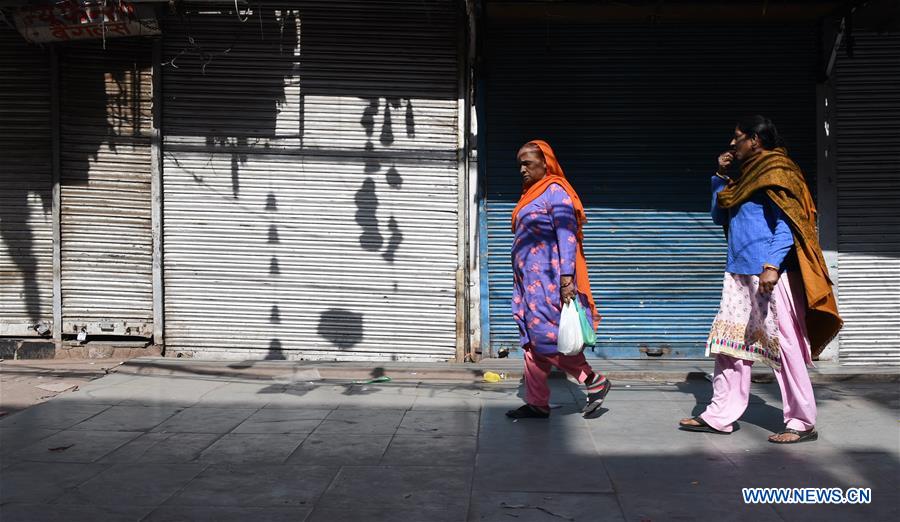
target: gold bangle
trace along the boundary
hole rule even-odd
[[[763,264],[763,270],[770,270],[779,271],[779,268],[773,265],[769,264]]]

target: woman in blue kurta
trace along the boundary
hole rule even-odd
[[[842,325],[818,239],[815,224],[816,211],[802,172],[788,156],[775,126],[768,118],[757,115],[742,119],[735,127],[729,150],[719,156],[719,169],[712,178],[712,215],[714,222],[727,228],[728,252],[721,303],[707,340],[707,354],[716,354],[712,401],[703,413],[695,417],[682,419],[679,424],[682,430],[722,434],[731,433],[749,402],[752,365],[756,362],[772,367],[782,393],[785,430],[769,437],[769,442],[785,444],[816,440],[816,404],[807,366],[837,333]],[[739,177],[728,177],[729,168],[734,161],[740,162]]]
[[[556,366],[574,377],[587,388],[587,401],[582,411],[587,416],[598,409],[612,385],[602,374],[594,372],[583,355],[565,356],[558,353],[557,344],[562,305],[573,299],[578,299],[595,328],[600,321],[591,292],[582,245],[582,227],[586,221],[584,209],[577,194],[566,179],[553,151],[547,143],[536,140],[523,145],[517,157],[523,180],[523,193],[512,217],[512,227],[515,234],[512,250],[513,286],[512,311],[519,328],[521,344],[525,353],[526,405],[506,413],[512,418],[547,418],[549,414],[549,390],[547,379],[552,366]]]

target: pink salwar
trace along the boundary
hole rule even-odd
[[[594,372],[582,353],[571,356],[556,354],[545,355],[537,353],[533,348],[527,348],[525,352],[525,370],[526,402],[530,405],[545,409],[549,408],[550,389],[547,381],[553,366],[555,366],[576,379],[582,384]]]
[[[805,326],[806,303],[800,274],[784,272],[781,276],[773,292],[776,303],[778,328],[781,351],[781,368],[774,371],[782,396],[784,421],[787,428],[804,431],[815,427],[817,411],[811,382],[806,367],[812,364],[809,343]],[[702,419],[713,428],[725,432],[733,431],[732,424],[742,415],[748,405],[750,390],[752,361],[740,359],[721,353],[716,356],[712,402],[701,415]]]

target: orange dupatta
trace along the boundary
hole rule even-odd
[[[575,281],[578,291],[586,297],[592,314],[595,330],[598,326],[601,318],[599,314],[591,291],[586,260],[583,251],[583,225],[587,223],[586,214],[582,202],[574,189],[566,178],[562,169],[557,160],[554,152],[548,143],[542,140],[532,140],[527,144],[535,145],[542,151],[546,166],[546,175],[539,181],[523,192],[517,205],[512,214],[512,231],[515,232],[517,223],[517,217],[522,208],[539,197],[554,183],[560,185],[566,192],[572,200],[578,225],[577,236]]]

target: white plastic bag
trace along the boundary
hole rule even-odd
[[[582,351],[583,347],[583,337],[581,329],[581,321],[576,306],[572,300],[563,306],[560,319],[558,342],[558,352],[563,355],[576,355]]]

